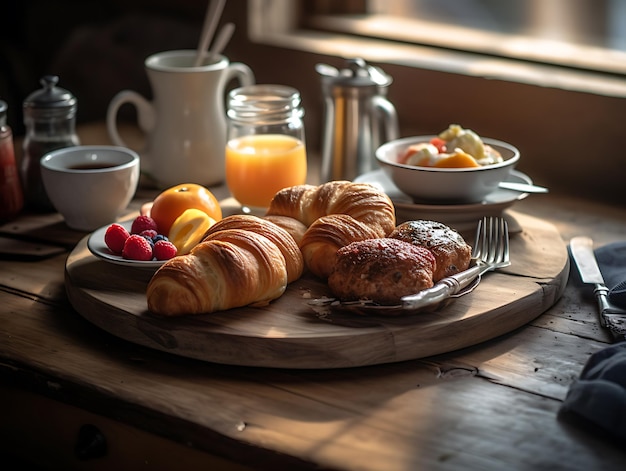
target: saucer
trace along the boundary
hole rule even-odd
[[[89,237],[87,243],[88,248],[92,254],[100,259],[114,264],[137,268],[155,270],[165,263],[165,261],[156,260],[148,261],[131,260],[125,259],[120,255],[117,255],[111,252],[104,240],[106,231],[110,225],[110,224],[97,229]],[[117,222],[130,232],[132,225],[132,221]]]
[[[392,200],[396,209],[397,222],[401,223],[409,220],[426,219],[440,222],[460,231],[474,228],[478,220],[485,216],[500,216],[504,210],[520,200],[526,198],[529,194],[499,188],[485,197],[483,201],[477,203],[463,204],[434,204],[414,203],[410,197],[400,191],[383,171],[379,169],[358,176],[354,181],[362,183],[370,183],[386,193]],[[531,177],[514,169],[505,181],[532,184]]]

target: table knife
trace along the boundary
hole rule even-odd
[[[593,248],[593,241],[589,237],[573,237],[570,242],[570,249],[572,256],[580,274],[583,283],[594,285],[594,294],[598,302],[600,317],[600,321],[602,326],[609,329],[615,334],[623,337],[626,333],[626,311],[622,309],[612,306],[608,298],[609,289],[605,284],[604,280],[594,255]]]

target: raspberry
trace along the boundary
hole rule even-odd
[[[113,253],[118,254],[122,253],[123,248],[126,241],[130,235],[126,229],[119,224],[115,223],[108,227],[105,233],[104,240],[107,246]]]
[[[153,257],[153,251],[150,244],[146,238],[137,234],[134,234],[129,236],[124,245],[122,255],[125,259],[143,261],[150,261]]]
[[[160,240],[155,243],[154,248],[154,255],[157,260],[167,260],[172,258],[177,255],[177,250],[175,246],[171,242],[164,240]]]
[[[144,215],[140,215],[133,221],[131,229],[131,234],[139,234],[146,230],[152,230],[157,231],[157,225],[155,221],[151,217]]]

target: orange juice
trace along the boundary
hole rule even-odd
[[[307,170],[305,145],[302,141],[291,136],[276,134],[261,134],[246,136],[230,140],[226,147],[226,181],[232,194],[242,206],[261,208],[267,208],[276,192],[284,188],[305,183]]]

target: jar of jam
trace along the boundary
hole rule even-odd
[[[17,216],[23,207],[23,195],[15,159],[12,130],[6,123],[7,105],[4,101],[0,101],[0,222],[5,222],[10,220]]]
[[[43,77],[40,82],[43,88],[34,92],[27,97],[23,104],[24,123],[26,128],[26,132],[23,144],[23,155],[20,166],[20,171],[26,205],[31,209],[38,211],[48,212],[55,211],[45,191],[41,176],[40,161],[43,156],[54,150],[80,144],[79,139],[75,132],[75,121],[77,109],[77,100],[69,91],[56,86],[59,80],[57,76],[49,75]]]

